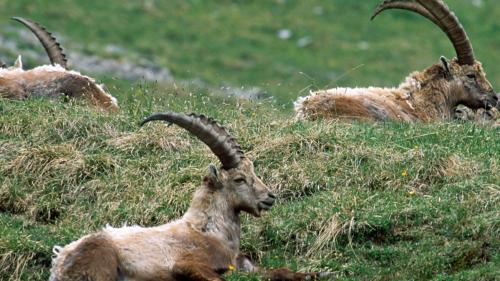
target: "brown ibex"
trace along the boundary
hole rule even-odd
[[[63,94],[70,97],[80,98],[84,98],[94,104],[109,110],[114,111],[118,109],[117,100],[105,91],[102,85],[100,85],[93,79],[74,71],[67,70],[67,60],[60,45],[52,35],[41,25],[32,21],[18,17],[11,18],[25,25],[37,36],[47,53],[52,65],[44,65],[28,70],[23,70],[21,56],[18,57],[14,66],[0,69],[0,97],[15,99],[25,99],[31,97],[57,97]]]
[[[312,92],[309,96],[299,98],[295,103],[296,118],[300,119],[337,118],[379,121],[386,120],[413,122],[417,121],[430,122],[454,118],[454,111],[457,105],[461,104],[473,109],[485,108],[489,109],[496,105],[498,100],[480,62],[475,59],[471,43],[464,29],[457,18],[441,0],[386,0],[377,7],[372,19],[386,9],[406,9],[417,13],[429,19],[444,31],[453,44],[457,54],[457,58],[450,61],[441,56],[441,64],[436,64],[421,72],[415,72],[411,74],[396,88],[336,88]]]
[[[226,130],[211,119],[202,115],[171,113],[151,115],[143,121],[141,125],[154,120],[161,120],[176,124],[185,129],[205,143],[218,158],[222,164],[220,170],[212,165],[200,188],[195,192],[189,208],[181,219],[160,226],[152,227],[127,226],[119,228],[107,227],[96,233],[85,236],[63,248],[54,247],[55,257],[51,271],[50,281],[66,281],[83,280],[100,281],[123,280],[146,281],[160,280],[167,281],[183,280],[200,281],[211,281],[224,280],[222,274],[231,269],[239,269],[253,272],[257,270],[240,251],[240,212],[245,211],[259,218],[263,210],[269,210],[274,204],[276,197],[255,173],[252,161],[246,157],[237,142]],[[312,280],[321,275],[316,273],[295,273],[285,269],[265,271],[266,278],[272,280]],[[287,275],[289,279],[279,279]]]

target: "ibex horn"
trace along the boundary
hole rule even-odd
[[[225,128],[221,126],[214,120],[203,115],[199,115],[192,113],[188,114],[169,112],[165,113],[157,113],[150,116],[141,122],[141,126],[148,122],[160,120],[175,124],[185,129],[205,143],[218,158],[222,164],[222,167],[227,170],[238,166],[244,154],[236,140],[229,134]]]
[[[50,60],[53,65],[58,64],[64,68],[68,67],[67,66],[67,61],[66,56],[63,51],[60,45],[52,35],[51,33],[46,30],[46,28],[39,24],[30,20],[19,17],[12,17],[11,19],[15,20],[23,24],[27,27],[34,33],[41,43],[45,49]]]

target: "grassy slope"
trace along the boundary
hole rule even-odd
[[[245,218],[242,248],[267,268],[286,265],[300,269],[321,269],[333,271],[340,280],[382,280],[393,279],[492,280],[498,275],[500,238],[500,177],[500,143],[498,131],[469,124],[448,123],[429,125],[306,123],[289,122],[291,113],[265,101],[261,103],[209,97],[196,88],[177,89],[147,84],[125,87],[117,82],[111,82],[123,108],[120,114],[111,116],[74,104],[37,100],[26,102],[0,101],[0,280],[47,280],[52,245],[66,243],[107,223],[118,225],[126,222],[153,226],[179,216],[186,208],[191,195],[214,158],[204,146],[181,130],[154,125],[139,130],[136,123],[151,112],[166,110],[203,112],[227,124],[256,163],[258,173],[281,197],[280,203],[262,219]],[[178,78],[200,77],[214,86],[224,84],[260,86],[277,95],[279,101],[288,102],[312,82],[298,73],[304,71],[320,86],[330,83],[338,75],[359,64],[366,65],[332,84],[395,84],[406,72],[426,66],[446,50],[450,54],[449,44],[439,32],[416,17],[398,13],[384,16],[372,25],[366,19],[373,4],[368,1],[308,1],[275,2],[219,1],[215,4],[204,1],[169,1],[155,10],[147,10],[141,1],[86,1],[84,6],[76,6],[74,1],[20,1],[0,2],[0,13],[5,17],[14,14],[29,15],[79,43],[88,45],[88,51],[102,53],[101,46],[110,43],[122,44],[171,68]],[[450,1],[467,26],[480,57],[484,60],[490,76],[498,80],[498,39],[493,32],[498,26],[494,19],[500,12],[493,0],[485,1],[486,9],[475,9],[466,1]],[[297,36],[291,42],[276,40],[276,30],[285,27],[294,30]],[[313,46],[303,49],[295,47],[296,38],[304,35],[313,36]],[[324,4],[324,16],[313,16],[314,2]],[[110,15],[125,12],[135,25]],[[365,51],[356,49],[360,41],[368,41],[371,47]],[[249,276],[234,274],[228,280],[252,280]],[[352,15],[357,8],[363,20],[353,22]],[[428,33],[431,40],[417,39]],[[137,38],[130,35],[134,30],[140,34]],[[412,36],[401,36],[408,31]]]
[[[243,232],[243,248],[267,267],[287,265],[301,269],[327,269],[334,272],[341,280],[449,278],[468,280],[493,280],[500,262],[499,204],[500,194],[498,171],[500,167],[498,131],[467,124],[406,125],[382,124],[290,123],[288,117],[272,106],[203,96],[162,95],[151,90],[160,97],[151,104],[143,98],[124,105],[122,113],[112,117],[77,105],[37,100],[26,103],[2,101],[0,121],[0,226],[1,279],[6,280],[46,280],[53,245],[66,243],[107,223],[119,225],[125,222],[147,225],[157,225],[179,216],[186,208],[191,194],[205,173],[209,163],[216,161],[203,145],[180,130],[159,125],[138,129],[137,124],[146,114],[167,107],[173,110],[204,112],[228,125],[252,158],[256,159],[257,171],[280,197],[280,203],[262,219],[245,218]],[[216,105],[222,103],[233,109],[221,112]],[[247,276],[234,275],[230,280],[249,280]]]

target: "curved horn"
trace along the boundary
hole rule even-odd
[[[412,11],[417,13],[423,16],[431,21],[437,25],[442,29],[445,28],[441,24],[425,7],[418,3],[413,0],[386,0],[379,4],[374,11],[370,19],[373,20],[381,13],[386,10],[391,9],[400,9]]]
[[[165,113],[157,113],[150,116],[140,123],[141,126],[151,121],[155,121],[160,120],[175,124],[185,129],[206,144],[222,163],[222,167],[227,170],[238,166],[244,154],[236,140],[228,133],[226,129],[218,124],[214,120],[203,115],[199,115],[192,113],[188,114],[169,112]]]
[[[30,20],[19,17],[12,17],[11,19],[15,20],[23,24],[27,27],[34,33],[41,43],[45,49],[50,60],[53,65],[58,64],[64,68],[68,67],[67,66],[67,61],[66,56],[63,51],[60,45],[52,35],[51,33],[47,31],[44,27],[37,23]]]
[[[457,55],[459,65],[473,65],[475,61],[472,45],[463,27],[455,15],[448,7],[445,3],[440,0],[417,0],[420,4],[426,8],[441,24],[440,26],[447,35],[454,46]]]

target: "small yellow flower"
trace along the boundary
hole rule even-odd
[[[234,271],[236,269],[234,265],[229,265],[228,267],[229,271]]]
[[[408,172],[407,169],[404,169],[401,175],[404,177],[407,177],[408,176]]]
[[[416,191],[413,190],[407,193],[411,196],[415,196],[416,195]]]

